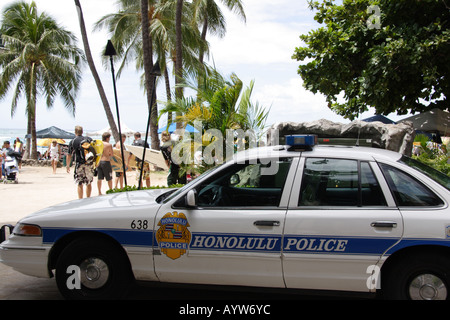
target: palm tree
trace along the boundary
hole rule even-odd
[[[155,43],[155,52],[160,60],[163,61],[166,83],[167,101],[171,101],[172,97],[167,69],[168,69],[168,61],[172,61],[175,69],[177,68],[177,54],[181,54],[182,65],[181,68],[183,74],[188,74],[191,76],[198,76],[204,72],[204,67],[198,58],[201,53],[208,50],[208,43],[202,40],[198,29],[191,23],[192,19],[194,7],[188,2],[184,2],[182,12],[181,27],[182,49],[176,49],[177,41],[177,30],[176,25],[177,19],[173,16],[177,9],[179,3],[173,0],[161,0],[156,8],[154,22],[152,25],[152,33]],[[177,92],[174,96],[183,96],[182,88],[178,84],[182,83],[182,78],[175,78]],[[172,116],[169,112],[168,117],[168,123],[172,123]],[[176,76],[176,72],[174,69],[174,75]]]
[[[157,118],[156,99],[155,100],[155,105],[153,105],[154,101],[153,98],[155,81],[156,75],[151,73],[153,66],[153,52],[152,41],[149,29],[150,25],[149,16],[149,0],[141,0],[141,21],[143,61],[145,78],[145,86],[150,116],[151,138],[151,144],[153,149],[159,149],[159,142],[157,130],[158,130]]]
[[[96,29],[106,28],[111,34],[111,39],[115,44],[118,55],[117,58],[121,60],[120,66],[118,70],[118,77],[129,62],[134,62],[136,69],[142,70],[144,66],[144,57],[143,50],[141,13],[142,9],[140,0],[120,0],[117,2],[120,11],[102,17],[95,25]],[[168,68],[169,60],[176,61],[175,37],[176,38],[174,13],[176,10],[176,2],[173,0],[161,0],[154,3],[150,3],[148,11],[149,23],[149,34],[153,55],[159,63],[165,79],[167,100],[170,101],[172,96],[171,92]],[[189,21],[188,17],[192,15],[191,6],[185,2],[184,15],[182,27],[183,39],[182,48],[184,68],[194,75],[200,67],[198,59],[198,55],[201,49],[205,50],[207,44],[202,42],[197,28],[193,28]],[[157,129],[155,124],[151,132],[156,132],[155,138],[152,133],[152,141],[157,140]],[[157,113],[157,109],[155,105],[152,111]]]
[[[192,148],[191,155],[200,148],[203,150],[212,143],[217,143],[217,136],[208,136],[208,130],[213,129],[218,131],[223,139],[222,144],[222,151],[227,150],[227,130],[232,129],[241,129],[245,132],[250,129],[256,134],[256,138],[260,138],[265,128],[265,124],[270,110],[267,110],[258,104],[251,101],[251,95],[253,91],[254,84],[253,80],[246,88],[236,74],[232,74],[229,79],[224,78],[217,70],[211,69],[203,79],[199,82],[195,79],[185,82],[183,86],[197,92],[196,97],[184,97],[167,103],[165,107],[160,112],[160,116],[169,112],[174,112],[183,116],[177,117],[176,121],[185,124],[195,125],[194,121],[200,121],[202,134],[202,145],[197,145],[188,140],[181,142],[192,146],[183,146],[183,148]],[[211,164],[204,163],[199,167],[183,166],[188,170],[199,170],[200,172],[211,167]]]
[[[79,0],[75,0],[75,5],[76,5],[79,18],[80,29],[85,52],[87,61],[95,82],[106,114],[107,119],[111,129],[115,141],[120,141],[120,136],[107,98],[100,78],[96,69],[90,48],[87,34],[83,15],[81,5]]]
[[[76,39],[73,34],[60,27],[54,19],[44,13],[39,14],[35,3],[16,2],[6,7],[2,15],[1,27],[0,31],[5,50],[0,51],[0,98],[4,97],[15,83],[11,108],[11,117],[15,114],[20,96],[24,94],[27,104],[26,111],[28,115],[28,131],[31,135],[31,158],[37,159],[36,136],[36,102],[40,95],[45,96],[47,108],[52,108],[57,94],[61,97],[67,110],[73,115],[75,114],[75,101],[81,80],[81,74],[80,65],[83,59],[83,55],[80,49],[75,45]],[[30,146],[29,140],[26,145]]]
[[[225,18],[215,0],[193,0],[193,6],[195,9],[195,19],[198,23],[201,30],[201,40],[206,41],[207,32],[209,32],[221,38],[225,36],[226,32],[226,23]],[[245,23],[246,17],[242,1],[240,0],[221,0],[222,3],[230,10],[235,12]],[[199,57],[199,61],[203,64],[205,50],[201,50]]]
[[[176,5],[175,25],[176,35],[175,52],[176,50],[175,71],[175,79],[176,91],[175,91],[177,100],[183,98],[183,92],[181,86],[176,86],[182,83],[183,64],[182,47],[183,49],[182,42],[183,44],[182,27],[183,5],[184,0],[177,0]]]

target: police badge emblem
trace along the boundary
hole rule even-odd
[[[159,228],[156,234],[156,238],[162,253],[166,254],[166,256],[174,260],[179,258],[185,253],[189,246],[191,239],[191,232],[188,230],[189,224],[185,215],[176,211],[165,214],[158,223]]]

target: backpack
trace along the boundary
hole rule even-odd
[[[75,150],[75,154],[77,163],[82,164],[93,164],[96,157],[96,152],[92,145],[91,146],[92,139],[90,138],[83,138],[85,139],[81,140],[79,145]]]

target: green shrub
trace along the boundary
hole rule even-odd
[[[138,190],[138,186],[132,185],[134,186],[127,186],[123,188],[115,188],[107,191],[106,193],[108,194],[124,192],[132,191],[136,191]],[[141,190],[162,189],[171,188],[179,188],[185,185],[181,184],[173,184],[175,185],[165,186],[155,186],[145,187],[141,187]]]
[[[448,159],[447,155],[431,156],[430,158],[430,154],[424,153],[419,156],[413,156],[413,158],[449,176],[450,176],[450,164],[447,163]]]
[[[442,145],[440,149],[436,148],[432,148],[428,147],[429,137],[423,134],[419,134],[415,136],[414,142],[419,142],[421,147],[421,154],[417,156],[413,156],[412,158],[421,162],[449,176],[450,176],[450,164],[446,163],[448,162],[447,150],[447,145]]]

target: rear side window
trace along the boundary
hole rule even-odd
[[[380,164],[381,169],[398,206],[412,206],[416,207],[433,206],[442,206],[444,203],[436,194],[419,181],[408,174],[398,169],[386,164]]]
[[[355,160],[319,158],[307,158],[305,164],[299,200],[299,206],[331,206],[350,207],[373,206],[385,206],[387,205],[378,182],[371,169],[369,163],[365,162],[359,162]]]

